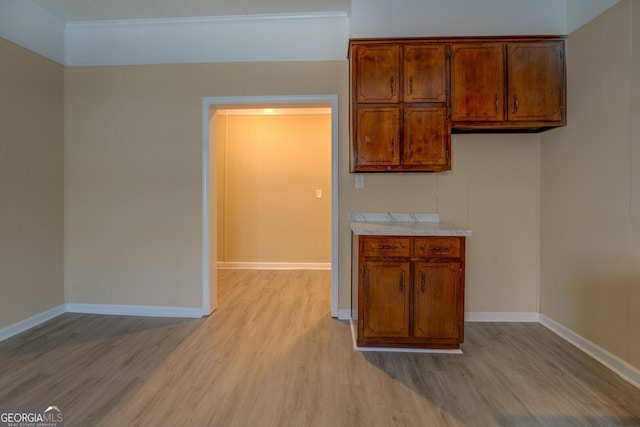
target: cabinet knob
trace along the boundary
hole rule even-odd
[[[495,97],[495,108],[497,114],[499,111],[499,94],[496,94]]]
[[[514,110],[517,114],[519,107],[519,98],[517,94],[514,94]]]

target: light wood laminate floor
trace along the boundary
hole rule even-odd
[[[205,319],[178,319],[66,314],[0,344],[0,405],[60,405],[65,409],[66,426],[519,426],[640,426],[640,391],[537,323],[467,323],[463,355],[354,352],[349,323],[330,318],[330,273],[326,271],[221,271],[219,280],[219,310]]]

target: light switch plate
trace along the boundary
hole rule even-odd
[[[360,174],[356,174],[355,177],[355,188],[364,188],[364,175]]]

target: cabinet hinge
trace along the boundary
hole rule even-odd
[[[446,153],[446,158],[448,161],[449,157],[449,151],[447,148]]]
[[[361,329],[364,329],[364,320],[362,319],[361,318],[360,323]]]
[[[459,271],[459,276],[461,280],[463,275],[463,271],[461,268]]]
[[[365,276],[365,269],[364,265],[361,269],[361,274],[364,279]]]

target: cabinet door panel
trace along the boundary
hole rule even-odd
[[[399,165],[400,161],[399,148],[399,108],[395,107],[381,107],[379,108],[360,108],[356,109],[354,161],[356,167],[362,166]]]
[[[563,91],[564,85],[564,44],[560,41],[552,41],[536,43],[510,43],[507,48],[508,74],[508,94],[509,98],[508,119],[515,121],[561,121],[564,101]]]
[[[504,121],[504,49],[503,44],[495,43],[470,43],[468,44],[454,44],[452,48],[451,71],[451,85],[452,121]]]
[[[363,333],[365,338],[382,337],[391,337],[400,338],[409,336],[410,302],[410,262],[365,262],[364,290],[363,301],[364,306],[363,317],[364,324]]]
[[[431,106],[405,108],[404,113],[403,164],[410,165],[423,165],[444,166],[449,164],[450,134],[450,123],[446,117],[446,105],[433,105]]]
[[[353,73],[353,83],[356,89],[356,103],[396,103],[400,101],[400,45],[382,45],[368,46],[354,46],[354,55],[355,59]]]
[[[415,267],[414,288],[414,319],[413,336],[424,338],[457,338],[461,336],[460,328],[459,309],[460,262],[441,263],[431,262],[418,262]]]
[[[446,103],[447,99],[447,77],[448,73],[446,53],[446,45],[442,44],[409,44],[404,47],[404,102],[415,102]]]

